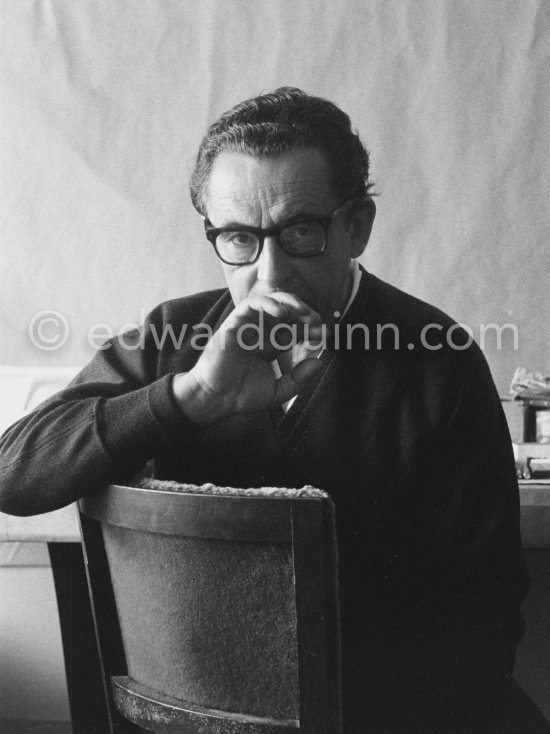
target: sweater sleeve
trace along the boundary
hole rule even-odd
[[[162,351],[150,340],[151,317],[141,331],[126,336],[123,342],[116,339],[104,346],[65,389],[45,402],[6,431],[0,440],[0,509],[9,514],[30,515],[58,509],[106,484],[124,480],[142,469],[145,463],[176,440],[180,443],[194,427],[182,414],[174,400],[171,387],[173,374],[164,372],[159,365]],[[158,319],[156,334],[163,327]]]

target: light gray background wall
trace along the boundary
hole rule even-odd
[[[512,329],[506,328],[499,351],[494,333],[486,337],[485,351],[500,390],[506,392],[516,365],[549,372],[548,331],[550,312],[548,293],[549,235],[550,4],[545,0],[344,0],[272,0],[268,3],[240,1],[104,0],[0,0],[1,37],[0,250],[0,363],[24,365],[81,365],[93,355],[86,336],[93,325],[102,321],[115,331],[134,322],[159,301],[223,284],[220,273],[188,198],[186,181],[201,134],[216,115],[243,98],[288,83],[332,99],[348,111],[372,154],[374,179],[381,194],[373,237],[362,262],[377,275],[441,307],[480,336],[480,324],[516,324],[520,347],[515,351]],[[66,319],[69,331],[65,345],[48,351],[35,347],[27,331],[37,312],[56,310]],[[48,321],[41,334],[55,346],[56,325]]]

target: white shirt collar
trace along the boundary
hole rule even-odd
[[[345,307],[340,317],[340,321],[344,318],[356,297],[359,287],[362,275],[362,272],[357,261],[358,260],[352,260],[351,263],[350,268],[352,272],[353,280],[351,292]]]

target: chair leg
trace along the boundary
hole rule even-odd
[[[48,543],[49,552],[56,593],[60,622],[73,734],[109,734],[113,732],[108,713],[108,703],[105,697],[102,673],[90,602],[82,551],[80,543]]]

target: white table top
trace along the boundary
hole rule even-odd
[[[59,510],[48,513],[26,517],[19,517],[0,513],[0,541],[41,542],[80,542],[80,531],[76,503]]]

